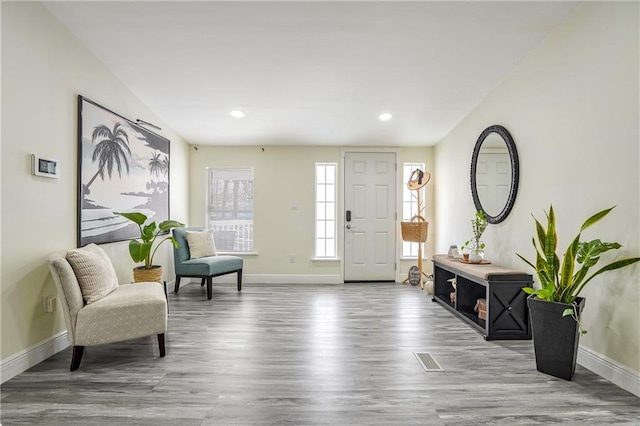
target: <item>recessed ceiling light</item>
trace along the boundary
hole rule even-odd
[[[382,121],[387,121],[389,120],[394,116],[390,113],[383,113],[379,115],[379,119]]]
[[[245,114],[243,111],[239,110],[232,110],[231,112],[230,110],[230,115],[235,118],[242,118],[246,115]]]

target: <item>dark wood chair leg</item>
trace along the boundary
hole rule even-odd
[[[210,276],[206,278],[207,288],[207,296],[208,300],[211,300],[212,298],[212,276]]]
[[[71,362],[70,371],[74,371],[78,369],[80,365],[85,347],[83,346],[73,346],[72,351],[72,358]]]
[[[165,338],[164,333],[157,335],[159,348],[160,357],[165,357]]]
[[[201,280],[201,287],[205,285],[206,281],[207,278],[205,277],[204,276]]]
[[[242,269],[238,271],[237,282],[237,290],[240,291],[241,291],[242,287]]]
[[[180,284],[181,276],[176,276],[174,291],[174,293],[178,294]]]

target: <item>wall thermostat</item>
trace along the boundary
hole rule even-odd
[[[33,154],[32,157],[32,170],[34,175],[39,176],[53,178],[59,178],[59,161],[54,159],[49,159],[43,158]]]

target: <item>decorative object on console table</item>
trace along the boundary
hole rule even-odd
[[[509,269],[492,264],[485,265],[461,263],[444,255],[433,255],[434,271],[434,294],[432,300],[439,303],[456,315],[484,336],[486,340],[509,339],[531,339],[531,330],[529,326],[529,315],[527,305],[527,295],[522,291],[522,287],[531,286],[533,282],[531,275]],[[474,310],[479,299],[486,299],[486,319],[479,318],[478,313]],[[452,285],[451,279],[455,280],[456,286]]]
[[[419,169],[415,169],[411,175],[407,183],[407,187],[417,199],[418,210],[416,215],[413,216],[409,222],[405,221],[401,222],[401,232],[403,241],[418,243],[418,270],[420,271],[419,282],[421,289],[424,288],[422,276],[428,277],[423,270],[423,261],[422,244],[427,240],[428,228],[428,223],[423,216],[425,207],[421,198],[421,189],[427,184],[431,177],[430,172],[424,172]],[[410,281],[413,285],[409,277],[404,282]]]
[[[547,214],[547,229],[534,216],[538,244],[533,240],[536,256],[535,265],[519,254],[517,255],[537,272],[541,289],[526,288],[522,289],[530,295],[528,301],[531,317],[537,370],[570,381],[574,375],[580,334],[587,333],[581,327],[580,318],[585,302],[579,295],[587,283],[601,273],[625,267],[640,261],[639,257],[625,258],[614,261],[602,267],[587,278],[588,270],[599,262],[601,253],[621,248],[619,243],[603,242],[599,239],[586,242],[580,241],[582,232],[608,215],[615,206],[601,211],[588,218],[582,225],[578,234],[567,248],[561,261],[556,252],[558,239],[555,226],[556,221],[552,205]]]
[[[138,225],[140,233],[140,240],[136,239],[131,240],[129,244],[129,250],[132,260],[137,263],[144,262],[145,265],[133,268],[134,282],[155,282],[162,283],[163,270],[162,266],[153,264],[153,258],[159,246],[166,241],[171,241],[173,245],[177,248],[178,244],[174,237],[170,235],[166,236],[153,247],[156,240],[161,234],[166,233],[173,228],[180,227],[184,227],[184,224],[173,220],[166,220],[157,225],[154,220],[145,225],[148,219],[145,214],[138,212],[113,212],[113,214],[123,217],[133,222]]]
[[[453,258],[458,259],[462,258],[457,245],[451,245],[450,247],[447,256]]]
[[[464,260],[468,260],[471,263],[481,263],[484,258],[484,252],[485,244],[480,239],[488,224],[486,217],[483,211],[477,209],[474,219],[471,221],[472,225],[473,235],[472,239],[465,242],[463,248],[468,255]]]
[[[486,299],[482,298],[480,298],[481,299],[478,299],[475,308],[474,306],[474,311],[478,312],[478,318],[482,320],[486,320]]]

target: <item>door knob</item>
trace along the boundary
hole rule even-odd
[[[349,224],[347,224],[346,227],[347,229],[351,229],[351,225]]]

